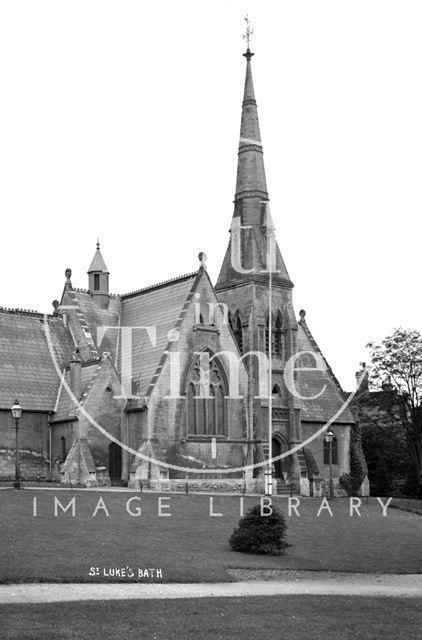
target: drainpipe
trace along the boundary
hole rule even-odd
[[[130,453],[127,449],[126,452],[126,472],[128,485],[129,485],[130,477]],[[129,425],[129,417],[127,412],[126,414],[126,443],[127,447],[130,447],[130,443],[129,432],[130,434]]]
[[[49,440],[48,445],[49,467],[49,480],[51,483],[52,479],[52,426],[50,420],[51,412],[48,412],[48,424]]]

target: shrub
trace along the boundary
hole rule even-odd
[[[276,555],[282,554],[287,546],[286,535],[287,526],[285,522],[284,515],[272,505],[272,513],[268,515],[261,515],[261,505],[256,505],[248,511],[244,517],[240,519],[238,526],[233,532],[229,541],[233,550],[246,553],[250,553]]]
[[[355,495],[354,490],[355,492],[354,483],[350,473],[343,473],[339,478],[339,484],[341,488],[345,490],[347,496],[351,496]]]
[[[360,488],[364,480],[367,473],[367,468],[362,449],[361,438],[361,429],[358,423],[352,426],[350,434],[350,473],[345,473],[340,476],[339,481],[340,486],[345,490],[348,496],[357,496]]]

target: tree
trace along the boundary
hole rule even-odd
[[[422,416],[421,409],[422,387],[422,337],[418,331],[399,328],[394,330],[392,334],[384,339],[380,345],[368,344],[371,354],[370,383],[378,389],[389,389],[395,393],[401,424],[405,432],[408,449],[419,477],[422,477]]]
[[[381,496],[387,496],[390,494],[391,484],[391,477],[387,463],[384,457],[378,457],[375,468],[374,473],[373,485],[371,488],[374,495]]]

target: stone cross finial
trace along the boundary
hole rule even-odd
[[[65,271],[65,278],[66,276],[65,286],[68,288],[72,288],[71,278],[72,274],[72,270],[69,268],[68,267]]]
[[[198,255],[198,258],[200,262],[200,268],[201,268],[205,270],[207,269],[206,264],[207,256],[204,252],[200,252]]]

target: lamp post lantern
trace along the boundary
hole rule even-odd
[[[334,497],[333,485],[332,468],[332,446],[333,442],[334,434],[331,430],[328,430],[323,438],[328,445],[329,451],[329,498],[331,501]]]
[[[20,477],[19,458],[18,439],[19,421],[21,417],[22,413],[22,409],[17,399],[16,399],[11,409],[12,415],[15,422],[15,476],[14,489],[21,489]]]

